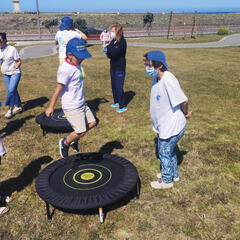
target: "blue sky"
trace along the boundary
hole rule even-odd
[[[153,12],[172,11],[186,11],[190,10],[205,11],[240,11],[240,0],[200,0],[196,1],[192,0],[152,0],[148,1],[144,0],[122,0],[118,1],[110,0],[93,0],[89,1],[77,0],[69,0],[65,1],[57,0],[38,0],[40,11],[45,12],[54,11],[52,12],[85,11],[92,11],[96,12],[105,11],[117,12],[115,11],[130,12],[145,12],[149,11]],[[36,7],[36,0],[20,0],[20,7],[22,11],[35,11]],[[9,11],[11,12],[13,8],[12,0],[1,0],[0,8],[0,12]]]

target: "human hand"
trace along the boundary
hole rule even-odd
[[[54,109],[52,107],[48,107],[45,112],[46,116],[48,117],[53,116]]]
[[[186,119],[189,119],[192,115],[192,111],[188,111],[188,112],[185,116]]]

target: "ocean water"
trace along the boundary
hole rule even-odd
[[[200,9],[202,10],[194,9],[165,9],[167,10],[161,9],[117,9],[82,9],[79,12],[104,13],[144,13],[148,12],[157,13],[163,13],[163,12],[168,14],[169,13],[172,11],[175,13],[181,13],[184,11],[187,15],[188,13],[192,13],[196,10],[198,14],[225,14],[236,13],[240,13],[240,8],[238,9],[235,8],[234,10],[219,10],[205,9],[207,10]],[[59,9],[58,9],[51,10],[47,10],[46,12],[78,12],[76,9],[67,11],[63,11]],[[46,11],[42,10],[42,12],[44,12]]]
[[[184,10],[185,14],[194,12],[196,10],[198,14],[223,14],[236,13],[240,13],[240,5],[239,8],[234,7],[224,8],[219,7],[214,9],[210,8],[201,8],[197,9],[191,8],[179,9],[181,8],[167,9],[162,9],[160,8],[156,9],[147,8],[149,9],[143,8],[145,9],[122,8],[116,9],[118,8],[80,8],[79,10],[75,8],[72,9],[71,7],[65,8],[64,9],[57,7],[51,8],[53,7],[46,8],[44,7],[40,8],[40,12],[55,12],[59,13],[76,12],[82,12],[103,13],[144,13],[148,12],[157,13],[169,13],[172,11],[175,13],[182,13]],[[10,8],[7,6],[2,6],[1,4],[0,8],[0,12],[12,12],[12,7]],[[34,8],[29,9],[25,9],[21,8],[22,13],[23,12],[33,12],[37,10]]]

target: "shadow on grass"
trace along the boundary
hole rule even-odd
[[[103,98],[97,98],[95,99],[86,101],[86,102],[90,109],[96,112],[99,110],[99,106],[100,104],[109,102],[107,99]]]
[[[10,121],[7,123],[6,127],[0,130],[0,137],[3,138],[10,135],[14,132],[19,130],[23,125],[26,121],[34,117],[33,115],[29,115],[29,116],[23,118]]]
[[[177,155],[177,159],[178,165],[181,165],[183,161],[184,157],[184,155],[188,154],[187,153],[187,152],[183,150],[183,151],[180,150],[178,146],[179,145],[176,145],[175,150]],[[158,137],[154,138],[155,146],[155,153],[157,158],[160,159],[158,153],[158,138],[156,138]]]
[[[26,187],[32,183],[34,179],[38,176],[39,172],[41,169],[41,165],[48,163],[53,160],[52,159],[52,158],[48,156],[43,156],[41,157],[36,159],[31,162],[25,167],[20,175],[16,177],[8,179],[8,180],[1,182],[0,183],[0,195],[3,196],[11,196],[12,193],[16,191],[19,192],[26,188]]]
[[[126,106],[131,102],[133,98],[136,94],[136,93],[132,91],[128,91],[124,93],[125,98],[125,102]]]
[[[40,106],[42,107],[45,103],[49,101],[50,100],[46,97],[40,97],[35,99],[29,100],[27,101],[22,103],[24,108],[24,111],[27,111],[36,107]]]
[[[113,142],[109,142],[105,144],[100,148],[99,153],[107,153],[111,154],[112,153],[114,149],[122,149],[125,147],[118,141],[111,141]]]

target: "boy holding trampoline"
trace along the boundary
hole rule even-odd
[[[158,152],[161,164],[161,173],[157,174],[158,181],[152,181],[151,184],[152,188],[159,189],[164,189],[173,187],[173,182],[179,181],[176,151],[175,147],[176,147],[178,141],[183,137],[186,127],[186,119],[192,115],[192,111],[188,111],[188,99],[181,88],[177,79],[172,73],[168,71],[168,66],[166,62],[166,57],[164,53],[160,51],[149,51],[145,56],[146,73],[149,75],[154,77],[151,90],[150,105],[150,113],[154,130],[158,135]]]
[[[87,131],[94,127],[96,124],[96,120],[94,116],[89,107],[85,104],[84,93],[84,79],[82,70],[80,65],[83,61],[83,60],[91,57],[91,54],[88,52],[84,41],[78,38],[73,38],[67,43],[66,50],[66,54],[67,56],[63,64],[59,66],[57,77],[57,87],[54,93],[49,106],[45,112],[48,117],[53,115],[55,105],[58,98],[60,95],[61,99],[62,108],[67,119],[71,125],[74,130],[67,138],[60,138],[59,143],[60,155],[64,158],[68,158],[68,152],[70,145],[75,151],[79,152],[78,145],[78,140],[85,135]]]

